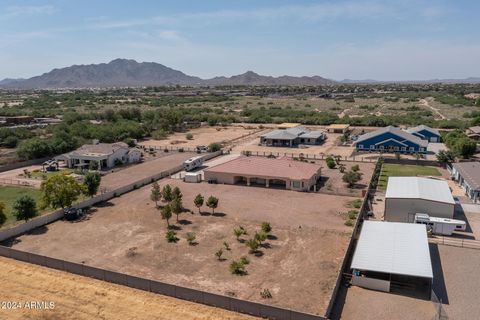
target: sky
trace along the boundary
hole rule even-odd
[[[26,78],[75,64],[105,63],[117,58],[125,58],[160,63],[191,75],[208,78],[220,75],[230,76],[250,70],[266,75],[320,76],[332,79],[418,80],[440,78],[480,77],[480,0],[427,1],[419,0],[376,1],[372,0],[343,1],[281,0],[189,0],[134,1],[114,0],[29,0],[0,0],[0,78]]]

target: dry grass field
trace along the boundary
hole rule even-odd
[[[0,319],[40,319],[51,320],[76,319],[80,320],[103,319],[128,320],[153,319],[163,320],[178,319],[231,320],[257,319],[253,317],[165,296],[155,294],[59,271],[6,258],[0,257],[1,301],[12,301],[24,303],[31,301],[45,301],[54,303],[54,308],[49,310],[40,310],[24,309],[9,310],[0,308]]]
[[[59,221],[20,237],[10,243],[14,248],[154,279],[165,282],[207,291],[317,314],[324,314],[352,229],[344,225],[345,219],[341,213],[349,210],[349,203],[356,198],[262,188],[223,185],[197,184],[188,184],[178,180],[167,179],[160,181],[161,186],[167,183],[179,186],[182,190],[184,207],[189,211],[181,214],[179,223],[175,223],[175,216],[171,219],[177,230],[178,243],[168,243],[165,238],[166,221],[161,219],[160,213],[149,199],[150,185],[116,198],[100,207],[95,207],[86,219],[75,223]],[[258,255],[249,254],[244,241],[253,236],[263,221],[269,221],[273,227],[273,235],[260,250]],[[216,195],[220,201],[215,215],[210,215],[210,208],[202,207],[204,214],[200,215],[192,200],[199,192],[205,196]],[[247,266],[248,275],[242,276],[231,275],[228,264],[246,255],[251,262]],[[243,225],[249,233],[241,242],[236,240],[232,229]],[[190,246],[185,239],[188,232],[195,232],[198,245]],[[271,299],[262,299],[259,292],[266,288],[273,294]],[[223,261],[217,260],[214,253],[224,247]],[[230,250],[225,249],[223,242],[229,243]]]

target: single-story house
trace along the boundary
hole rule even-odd
[[[480,140],[480,126],[474,126],[472,127],[468,127],[470,128],[466,129],[466,135],[470,138],[476,140]]]
[[[204,179],[209,182],[225,184],[270,187],[274,187],[300,191],[316,191],[316,184],[320,177],[321,167],[320,165],[284,158],[278,159],[273,159],[264,157],[242,156],[221,164],[208,168],[204,170]]]
[[[284,129],[277,129],[260,136],[260,144],[267,146],[290,147],[294,147],[300,144],[313,145],[317,145],[322,143],[325,139],[325,133],[322,131],[313,131],[309,130],[303,126],[297,126],[292,128]]]
[[[427,152],[428,141],[420,139],[420,138],[410,133],[393,126],[388,126],[359,136],[355,144],[357,151],[390,152],[401,153],[419,153],[423,154]]]
[[[441,140],[441,136],[438,130],[429,127],[425,125],[420,125],[415,127],[407,129],[407,133],[408,132],[418,137],[423,140],[425,140],[431,142],[440,142]]]
[[[449,187],[447,181],[443,180],[423,177],[389,177],[384,203],[385,205],[384,220],[394,222],[413,222],[416,213],[426,213],[433,217],[446,218],[452,219],[454,214],[454,207],[455,203]]]
[[[332,133],[340,133],[344,134],[348,132],[350,127],[350,125],[348,124],[332,124],[327,127],[327,132]]]
[[[68,168],[74,168],[79,167],[81,168],[90,166],[90,162],[97,162],[99,170],[112,168],[120,162],[123,163],[132,163],[139,162],[141,158],[141,151],[136,148],[130,148],[124,141],[111,144],[106,143],[90,144],[85,145],[71,152],[58,156],[53,159],[57,160],[64,161]]]
[[[433,279],[433,272],[427,234],[426,226],[422,224],[412,224],[376,221],[364,221],[359,239],[356,246],[351,264],[352,274],[352,285],[358,286],[385,292],[402,292],[406,289],[413,291],[413,295],[420,295],[426,299],[430,299]]]
[[[452,178],[459,183],[459,184],[464,190],[466,195],[475,203],[480,201],[480,162],[460,162],[458,163],[453,163],[451,170]]]

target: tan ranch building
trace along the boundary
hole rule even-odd
[[[285,158],[277,159],[249,156],[242,156],[237,158],[204,170],[204,177],[206,181],[213,183],[254,186],[271,187],[300,191],[316,191],[316,186],[317,182],[320,177],[321,166],[320,165],[297,161]]]

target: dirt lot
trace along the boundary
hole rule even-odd
[[[50,310],[35,310],[27,309],[7,310],[0,308],[0,319],[77,319],[81,320],[100,319],[117,319],[122,320],[141,319],[252,319],[256,318],[219,309],[134,289],[38,266],[0,257],[0,280],[2,284],[2,301],[26,302],[31,301],[46,301],[54,303],[54,308]]]
[[[187,184],[181,181],[168,179],[160,183],[180,186],[183,193],[183,205],[196,214],[183,213],[177,226],[178,244],[167,243],[165,239],[166,223],[149,199],[150,186],[128,193],[97,209],[84,221],[74,223],[59,221],[15,240],[13,246],[19,249],[155,279],[166,282],[213,292],[313,313],[324,314],[352,229],[344,225],[344,219],[338,212],[346,211],[348,204],[355,198],[263,188],[202,184]],[[232,231],[234,227],[241,225],[247,229],[251,238],[262,221],[269,221],[273,227],[273,237],[261,248],[259,256],[248,254],[248,247],[236,240]],[[193,204],[193,198],[199,193],[218,196],[220,201],[215,215],[199,215]],[[235,276],[230,273],[228,267],[231,261],[247,255],[251,262],[247,267],[248,276]],[[232,250],[224,250],[225,261],[218,261],[213,254],[223,246],[223,242],[228,242]],[[190,247],[185,240],[186,232],[195,232],[198,244]],[[262,289],[269,289],[273,297],[266,300],[259,297]],[[203,207],[204,213],[211,210]]]
[[[259,130],[249,126],[244,126],[249,129],[240,126],[216,127],[212,127],[204,127],[192,129],[186,132],[180,133],[175,133],[171,135],[166,139],[162,140],[148,140],[140,142],[142,145],[151,146],[164,146],[173,145],[181,147],[195,147],[199,145],[208,145],[215,142],[219,142],[230,141],[234,139],[237,139],[243,136],[252,134]],[[193,135],[193,140],[187,140],[185,135],[189,133]]]
[[[152,160],[139,164],[132,165],[128,167],[108,174],[101,178],[101,188],[106,188],[107,191],[126,185],[161,172],[165,170],[168,170],[182,164],[184,160],[196,155],[196,153],[172,153],[154,160]]]

